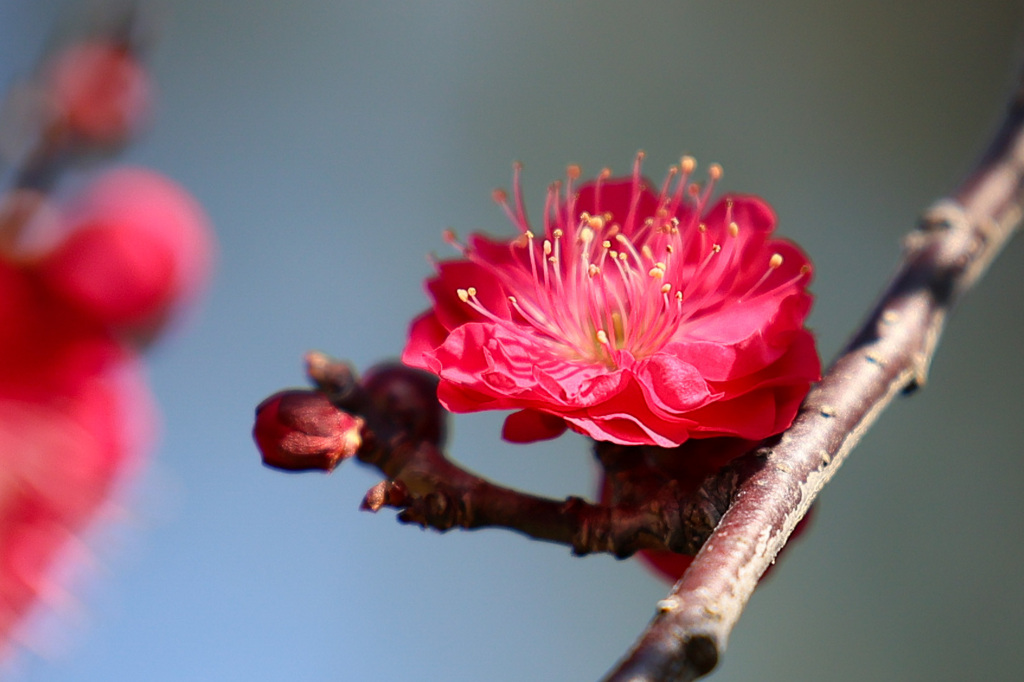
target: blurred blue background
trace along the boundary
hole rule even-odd
[[[880,290],[898,258],[900,240],[923,208],[964,175],[997,122],[1020,56],[1024,9],[1018,0],[805,2],[705,1],[539,3],[176,0],[163,4],[161,35],[151,59],[160,92],[156,126],[123,159],[159,169],[188,187],[207,208],[220,238],[219,270],[201,312],[150,356],[150,379],[163,411],[163,436],[148,468],[123,499],[124,517],[92,534],[96,569],[77,585],[80,607],[51,613],[37,652],[20,655],[10,678],[35,682],[231,680],[595,680],[628,648],[668,589],[634,562],[570,557],[568,550],[497,531],[436,535],[357,511],[361,496],[378,478],[352,462],[331,475],[285,475],[262,467],[249,435],[255,403],[280,387],[303,384],[301,356],[312,347],[348,358],[361,368],[401,352],[408,320],[426,306],[427,252],[449,255],[441,230],[511,232],[489,191],[510,184],[512,161],[523,161],[527,206],[538,216],[547,184],[576,162],[590,175],[607,165],[624,174],[639,148],[654,179],[683,152],[725,166],[723,189],[761,194],[776,207],[782,234],[798,241],[816,261],[816,307],[811,319],[824,359],[833,356]],[[1018,395],[1024,382],[1024,242],[1017,240],[952,318],[925,391],[890,408],[822,496],[814,525],[754,596],[715,680],[906,680],[1017,679],[1024,636],[1024,423]],[[585,442],[576,436],[529,448],[503,444],[498,436],[502,415],[466,415],[454,419],[452,454],[487,477],[548,495],[591,494],[594,472]],[[74,2],[8,0],[0,5],[0,73],[6,82],[29,71],[55,28],[83,15]]]

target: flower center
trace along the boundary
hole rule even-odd
[[[527,333],[561,357],[616,368],[623,350],[638,359],[649,356],[668,343],[690,317],[718,300],[724,274],[730,283],[735,277],[739,228],[727,214],[728,237],[724,246],[713,242],[699,219],[722,169],[712,164],[705,188],[689,182],[696,162],[685,156],[679,167],[671,167],[652,215],[639,215],[640,202],[647,192],[640,173],[641,153],[634,164],[629,205],[624,216],[601,210],[601,188],[611,173],[605,169],[594,182],[592,211],[577,211],[573,182],[579,177],[579,167],[569,167],[564,195],[559,182],[550,187],[545,207],[543,239],[536,236],[525,218],[519,180],[520,167],[516,165],[514,181],[515,211],[509,206],[505,192],[495,191],[495,197],[522,234],[509,244],[510,257],[497,262],[457,242],[450,230],[445,237],[468,259],[486,269],[503,285],[512,314],[510,320],[499,316],[482,305],[474,286],[456,291],[460,299],[490,321],[520,333]],[[783,261],[779,254],[772,255],[763,277],[747,293],[753,293]]]

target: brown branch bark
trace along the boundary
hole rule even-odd
[[[624,558],[644,549],[668,550],[693,555],[720,520],[729,498],[710,498],[702,491],[685,488],[648,465],[642,449],[602,444],[596,446],[597,454],[618,490],[614,504],[596,505],[577,497],[555,500],[531,495],[494,484],[449,460],[442,451],[445,415],[436,398],[437,377],[400,365],[380,365],[359,381],[350,366],[315,351],[307,355],[307,372],[317,387],[336,407],[361,417],[359,460],[379,470],[387,478],[369,491],[363,500],[362,509],[376,512],[385,507],[400,509],[399,520],[444,532],[456,527],[468,530],[497,527],[515,530],[534,539],[567,544],[577,556],[602,551]],[[293,470],[306,468],[304,455],[283,465],[288,453],[276,451],[267,464]],[[318,437],[329,424],[318,424]],[[318,460],[313,469],[324,468]]]
[[[516,531],[534,539],[566,544],[578,555],[601,552],[624,558],[642,550],[666,550],[693,556],[720,520],[729,502],[732,486],[697,488],[708,470],[667,473],[657,462],[667,454],[686,460],[673,450],[595,443],[595,452],[605,472],[608,486],[607,504],[591,504],[578,497],[557,500],[535,496],[495,484],[463,468],[444,455],[445,414],[437,399],[437,377],[399,364],[380,364],[360,380],[350,366],[316,351],[306,355],[307,373],[319,392],[340,410],[360,418],[356,420],[336,420],[319,408],[310,411],[309,391],[286,390],[268,398],[257,409],[256,439],[263,452],[265,465],[292,471],[330,470],[352,453],[386,477],[363,497],[362,509],[375,512],[386,507],[399,510],[398,520],[445,532],[456,527],[468,530],[498,527]],[[352,442],[350,433],[331,433],[331,429],[347,429],[358,428],[357,449],[343,456],[316,451]],[[751,442],[724,438],[729,442],[715,447],[717,454],[729,457],[746,451]],[[723,472],[718,481],[736,480],[735,473]]]
[[[661,682],[696,679],[713,669],[725,649],[731,630],[761,577],[818,494],[868,428],[896,395],[922,386],[949,309],[983,273],[1017,227],[1024,209],[1024,84],[1022,80],[1002,126],[978,166],[961,185],[925,213],[919,226],[907,236],[901,264],[879,303],[821,381],[808,396],[793,426],[782,436],[705,484],[705,490],[731,496],[732,504],[687,571],[666,599],[659,602],[657,615],[628,654],[606,678],[606,682]]]
[[[557,500],[535,496],[494,484],[460,467],[446,458],[437,444],[402,440],[381,447],[364,449],[358,456],[360,460],[377,468],[389,478],[368,491],[361,508],[375,512],[386,507],[400,509],[399,520],[444,532],[456,527],[462,529],[503,528],[516,531],[534,539],[569,545],[576,556],[602,552],[624,558],[644,549],[667,550],[694,555],[721,517],[726,502],[679,490],[678,486],[660,482],[642,504],[595,505],[577,497]]]

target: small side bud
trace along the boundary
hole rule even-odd
[[[399,479],[395,481],[382,481],[369,490],[360,506],[360,510],[369,511],[375,513],[386,506],[401,507],[409,503],[410,497],[408,489]]]
[[[306,353],[305,360],[307,374],[319,391],[323,393],[336,405],[343,407],[349,407],[356,398],[357,384],[355,372],[349,365],[324,353],[314,350]]]
[[[330,473],[343,460],[356,454],[362,443],[361,431],[363,420],[338,409],[320,392],[305,390],[285,390],[269,396],[257,406],[253,436],[260,451],[265,465],[279,469],[291,471],[322,470]]]
[[[446,413],[437,399],[438,378],[429,373],[399,364],[384,364],[370,369],[362,381],[366,402],[366,412],[374,432],[380,435],[396,436],[401,435],[416,441],[442,445],[446,435]]]

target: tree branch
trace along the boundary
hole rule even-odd
[[[1024,206],[1024,81],[1012,101],[1004,123],[976,169],[949,197],[935,203],[905,240],[902,262],[879,303],[822,380],[810,393],[790,430],[705,483],[705,492],[730,495],[733,503],[670,595],[658,605],[659,611],[625,659],[605,678],[607,682],[661,682],[696,679],[713,669],[726,647],[728,637],[758,581],[816,497],[872,423],[896,395],[922,386],[949,309],[985,271],[1019,224]]]
[[[461,468],[446,458],[435,444],[403,442],[393,446],[359,453],[359,459],[380,469],[389,478],[373,487],[364,498],[362,509],[375,512],[385,507],[400,509],[399,520],[444,532],[456,527],[468,530],[497,527],[514,530],[534,539],[569,545],[576,556],[603,551],[624,559],[641,550],[667,550],[693,556],[720,518],[723,503],[684,491],[679,486],[664,482],[641,504],[595,505],[575,496],[561,501],[540,497],[496,485]]]
[[[628,448],[607,443],[596,444],[596,452],[610,479],[612,504],[596,506],[576,497],[555,501],[499,486],[464,469],[446,457],[440,447],[444,437],[444,412],[437,400],[436,377],[401,365],[380,365],[359,381],[350,367],[323,354],[314,352],[307,354],[307,372],[319,390],[340,410],[361,417],[358,459],[380,471],[386,478],[365,495],[361,508],[375,512],[385,507],[400,509],[399,520],[444,532],[456,527],[468,530],[497,527],[518,531],[534,539],[567,544],[577,556],[602,551],[624,558],[644,549],[668,550],[692,556],[717,524],[727,505],[728,496],[715,498],[669,477],[649,464],[642,448]],[[264,461],[269,465],[293,470],[306,468],[307,458],[289,459],[288,453],[274,449],[276,456]],[[323,437],[332,422],[317,423],[317,435]]]

